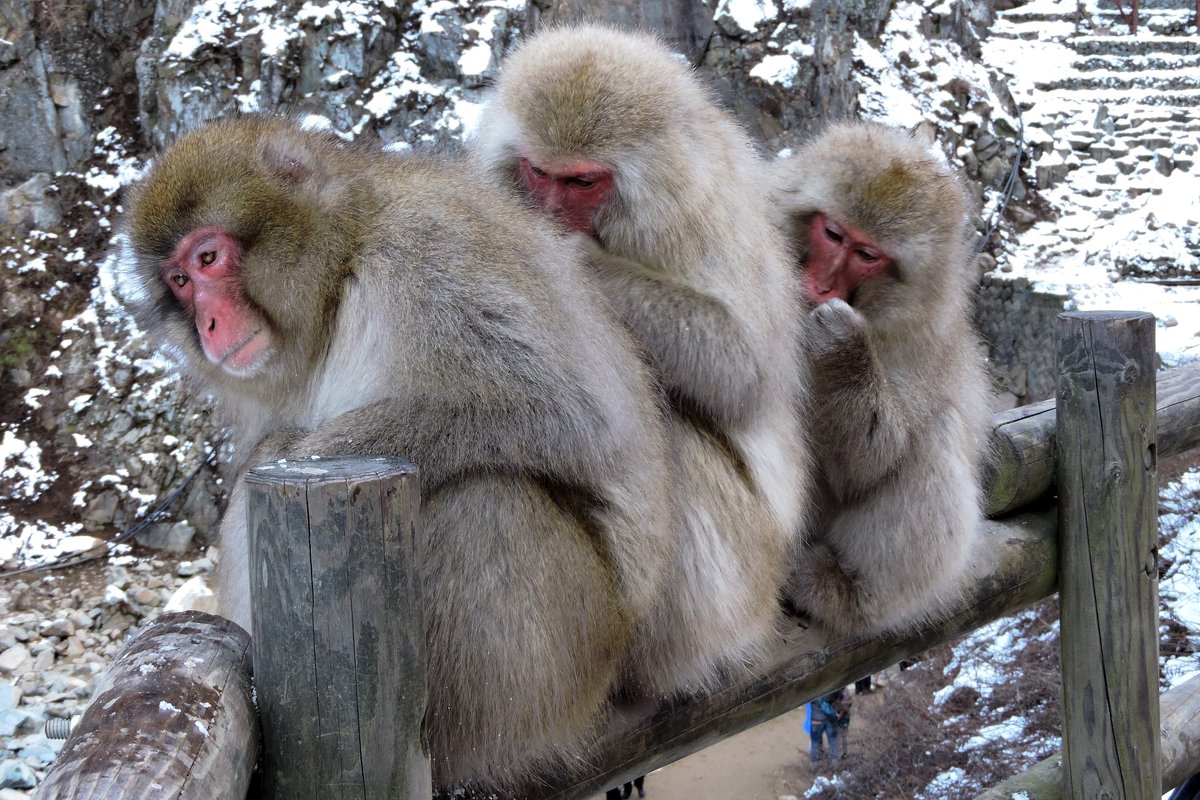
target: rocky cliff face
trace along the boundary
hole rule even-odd
[[[326,115],[340,131],[377,134],[386,142],[416,142],[460,134],[506,50],[525,30],[585,18],[655,29],[711,77],[726,100],[769,145],[784,147],[825,119],[856,113],[859,107],[860,42],[879,42],[893,5],[885,0],[536,0],[528,5],[522,0],[312,2],[297,0],[159,0],[64,2],[60,0],[14,0],[0,12],[0,179],[11,187],[40,172],[79,170],[92,156],[97,134],[110,126],[128,138],[132,149],[158,146],[201,121],[233,111],[285,110]],[[925,35],[958,45],[968,57],[978,56],[978,42],[992,20],[992,3],[950,3],[931,9],[915,3]]]
[[[107,533],[127,525],[183,480],[218,441],[202,398],[187,398],[165,362],[153,355],[118,303],[122,284],[108,253],[119,212],[120,187],[135,175],[151,152],[182,131],[216,115],[256,110],[319,114],[347,135],[372,136],[399,147],[458,140],[468,132],[504,52],[525,32],[540,24],[586,17],[656,29],[710,78],[723,98],[772,152],[793,145],[822,121],[873,108],[873,116],[940,128],[949,155],[986,183],[1003,180],[1012,146],[1003,97],[975,62],[993,3],[865,0],[532,0],[301,2],[297,0],[85,0],[12,0],[0,9],[0,483],[0,565],[36,558],[45,543],[67,532]],[[181,514],[203,533],[214,524],[220,492],[218,475],[209,469],[190,490]]]

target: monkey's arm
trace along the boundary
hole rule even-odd
[[[619,318],[632,330],[651,367],[668,391],[685,399],[724,428],[737,427],[753,415],[763,382],[756,353],[738,322],[722,302],[666,274],[651,269],[642,264],[607,253],[596,246],[589,255],[599,285]]]
[[[408,396],[377,401],[327,420],[299,439],[291,431],[280,432],[286,446],[273,457],[352,455],[402,455],[412,460],[421,470],[423,487],[430,488],[455,475],[478,470],[511,470],[589,485],[601,480],[599,474],[619,455],[604,446],[613,441],[608,420],[581,390],[551,376],[523,377],[511,374],[504,378],[502,392],[473,376],[464,374],[453,392],[417,392]]]
[[[823,470],[833,489],[842,497],[854,495],[876,484],[891,472],[913,445],[911,415],[921,410],[909,408],[904,390],[888,375],[872,343],[866,319],[842,300],[834,299],[818,306],[811,312],[808,322],[808,342],[815,388],[812,398],[811,424]]]

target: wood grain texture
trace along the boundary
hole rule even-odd
[[[1063,681],[1064,792],[1068,797],[1140,800],[1157,796],[1160,780],[1158,661],[1157,530],[1154,317],[1140,312],[1062,313],[1057,334],[1058,370],[1056,449],[1061,565],[1061,640]]]
[[[264,742],[261,797],[282,800],[349,798],[417,800],[431,796],[431,777],[420,731],[426,704],[424,661],[424,622],[420,604],[418,536],[419,480],[413,464],[397,458],[337,458],[267,464],[254,469],[246,477],[252,570],[251,586],[256,636],[253,649]]]
[[[245,798],[259,747],[259,731],[251,684],[250,637],[242,628],[222,617],[191,611],[161,615],[132,638],[113,662],[37,794],[38,800],[127,800],[131,798],[176,798],[180,800],[222,800]]]
[[[991,456],[985,470],[985,512],[994,519],[1019,509],[1053,490],[1055,477],[1055,400],[1048,400],[995,415],[991,437]],[[1158,372],[1156,409],[1158,446],[1158,456],[1162,458],[1179,454],[1200,446],[1200,365]]]
[[[981,565],[981,574],[955,614],[910,636],[874,639],[833,636],[815,628],[805,628],[797,619],[757,677],[727,684],[706,695],[665,704],[622,709],[603,738],[593,746],[578,769],[567,775],[549,778],[516,794],[529,800],[583,800],[784,713],[824,693],[958,636],[1054,593],[1058,568],[1056,536],[1053,509],[1042,509],[999,522],[985,522],[983,535],[988,562]]]

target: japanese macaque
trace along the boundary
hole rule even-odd
[[[807,456],[794,401],[803,383],[795,369],[799,307],[784,237],[774,222],[766,191],[767,168],[741,129],[713,101],[694,73],[652,37],[598,25],[546,30],[525,42],[502,64],[499,79],[481,117],[474,153],[501,184],[513,187],[535,207],[557,220],[565,235],[584,239],[591,249],[590,276],[637,339],[672,408],[668,422],[683,533],[679,554],[669,573],[667,595],[640,634],[629,682],[636,692],[667,693],[700,689],[753,663],[778,630],[786,554],[807,507]]]
[[[423,578],[430,696],[426,721],[436,786],[509,784],[578,751],[603,715],[634,630],[650,614],[672,554],[675,535],[661,404],[629,336],[586,282],[580,251],[506,192],[490,189],[457,160],[429,155],[394,157],[300,127],[287,118],[254,116],[216,123],[192,132],[166,151],[132,193],[126,225],[134,279],[141,288],[136,317],[178,358],[186,375],[228,414],[245,467],[271,459],[329,455],[404,455],[421,468]],[[247,628],[251,623],[243,489],[240,480],[222,527],[218,593],[222,612]]]
[[[972,280],[968,194],[942,156],[903,131],[868,123],[835,124],[779,166],[778,200],[795,243],[798,271],[809,310],[805,340],[811,360],[811,387],[806,409],[819,469],[820,505],[808,543],[799,550],[790,595],[795,605],[829,628],[864,633],[906,629],[937,616],[959,595],[961,580],[969,569],[981,519],[979,471],[988,411],[988,385],[982,353],[970,322]]]

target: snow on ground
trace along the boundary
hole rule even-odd
[[[1159,319],[1157,347],[1168,367],[1200,357],[1200,287],[1164,287],[1118,280],[1118,273],[1133,264],[1159,264],[1185,274],[1198,274],[1200,262],[1200,173],[1195,169],[1176,169],[1167,176],[1150,167],[1125,175],[1114,159],[1102,170],[1073,170],[1066,179],[1043,191],[1043,197],[1061,213],[1057,220],[1039,222],[1023,234],[1006,261],[1012,275],[1029,277],[1037,287],[1072,295],[1074,310],[1128,309],[1152,311]],[[1048,137],[1053,147],[1040,163],[1046,167],[1074,157],[1069,136],[1081,126],[1105,124],[1103,109],[1118,104],[1135,109],[1138,101],[1160,92],[1168,80],[1200,82],[1200,61],[1180,59],[1174,69],[1146,74],[1147,88],[1121,88],[1118,92],[1071,92],[1055,88],[1076,79],[1115,77],[1119,74],[1079,70],[1080,56],[1066,44],[1067,37],[1078,36],[1073,23],[1049,24],[1040,21],[1013,25],[1024,28],[1023,39],[994,35],[984,40],[984,61],[1008,75],[1013,96],[1031,103],[1022,120],[1028,138]],[[1147,137],[1147,144],[1129,147],[1116,138],[1104,138],[1125,163],[1155,164],[1163,140]],[[1074,12],[1075,1],[1037,0],[1019,8],[1021,14]],[[1138,112],[1145,120],[1166,119],[1149,103]],[[1150,43],[1155,37],[1144,24],[1136,38]],[[1130,41],[1127,31],[1116,30],[1113,37]],[[1089,2],[1086,11],[1095,16],[1096,2]],[[1006,29],[1002,18],[994,31]]]
[[[1162,606],[1186,629],[1192,650],[1200,651],[1200,517],[1200,469],[1192,468],[1161,493],[1160,536],[1167,541],[1160,551],[1160,559],[1169,566],[1160,580],[1159,589]],[[1166,655],[1161,666],[1168,689],[1200,674],[1200,657],[1193,653],[1181,656]],[[1164,628],[1164,637],[1170,633]]]

